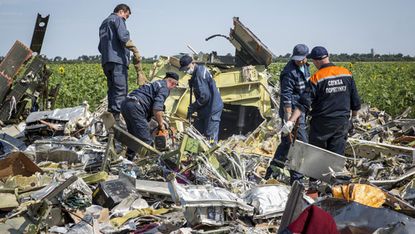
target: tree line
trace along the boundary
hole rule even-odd
[[[330,54],[330,60],[334,62],[374,62],[397,61],[415,61],[415,57],[404,55],[400,53],[396,54],[372,54],[370,53],[366,54],[362,53],[362,54],[357,53],[351,54],[342,53],[340,54]],[[68,59],[65,57],[58,56],[50,58],[45,55],[39,55],[42,59],[49,63],[100,63],[101,59],[101,55],[82,55],[75,59]],[[284,55],[275,56],[273,59],[273,62],[288,62],[292,54],[288,53]],[[144,63],[150,63],[155,62],[158,58],[157,54],[156,56],[150,57],[142,57]],[[0,61],[4,60],[4,56],[0,56]]]
[[[375,62],[398,61],[415,61],[415,57],[410,56],[408,55],[404,55],[400,53],[396,54],[372,54],[370,53],[366,54],[362,53],[362,54],[355,53],[351,54],[342,53],[340,54],[330,54],[330,60],[334,62]],[[286,62],[290,59],[291,55],[291,54],[287,53],[286,55],[282,55],[273,58],[274,63],[275,62]]]

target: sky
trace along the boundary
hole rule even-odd
[[[234,53],[234,48],[225,38],[215,38],[206,42],[204,38],[217,33],[228,35],[232,24],[232,17],[237,16],[276,56],[291,53],[295,44],[304,43],[311,48],[318,45],[326,47],[330,53],[369,53],[372,47],[377,54],[401,54],[415,56],[415,0],[350,0],[346,1],[334,0],[298,0],[294,1],[282,0],[171,0],[138,0],[132,1],[91,0],[0,0],[0,56],[4,56],[17,39],[30,46],[37,12],[44,16],[51,14],[41,53],[51,58],[58,56],[72,59],[82,55],[98,55],[98,29],[101,23],[113,10],[118,3],[125,3],[130,6],[132,14],[126,22],[132,39],[144,57],[151,57],[155,55],[172,55],[182,53],[192,53],[185,45],[189,44],[197,51],[207,52],[216,51],[220,54]]]

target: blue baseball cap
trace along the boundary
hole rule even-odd
[[[299,61],[303,60],[307,56],[309,52],[309,48],[304,44],[299,44],[295,46],[293,50],[293,56],[292,54],[291,60]]]
[[[311,52],[307,57],[315,60],[320,60],[325,58],[328,57],[328,52],[325,47],[319,46],[317,46],[313,48]]]
[[[191,56],[187,55],[185,55],[180,58],[180,66],[179,70],[181,71],[185,71],[187,70],[187,66],[192,63],[193,60]]]

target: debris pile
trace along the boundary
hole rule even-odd
[[[0,111],[9,113],[0,132],[0,233],[31,233],[247,233],[304,232],[312,230],[316,233],[409,232],[415,228],[415,147],[415,119],[405,119],[407,112],[395,119],[380,111],[368,107],[359,113],[361,122],[355,127],[348,144],[346,156],[338,155],[300,141],[293,142],[285,166],[306,176],[301,183],[297,181],[291,186],[281,175],[267,181],[262,178],[280,140],[280,120],[272,114],[278,102],[271,98],[278,90],[268,85],[266,67],[270,61],[270,51],[235,17],[235,28],[228,39],[238,47],[238,59],[230,70],[230,64],[217,58],[205,61],[213,71],[225,105],[220,141],[217,145],[207,141],[184,117],[189,95],[187,84],[188,75],[181,73],[179,89],[166,102],[166,120],[169,132],[161,142],[153,147],[132,136],[121,126],[116,124],[111,114],[100,108],[94,113],[89,112],[87,103],[76,107],[56,109],[48,105],[24,115],[27,110],[24,95],[14,96],[13,91],[19,87],[19,79],[2,96]],[[178,72],[177,58],[163,58],[155,64],[152,77],[158,80],[167,70]],[[136,152],[138,156],[132,161],[125,158],[126,146]],[[22,112],[10,111],[10,103],[20,103]],[[30,72],[23,77],[41,77],[40,73]],[[317,182],[309,181],[308,177],[316,178]],[[7,56],[1,67],[8,62]],[[17,51],[8,54],[13,57]]]

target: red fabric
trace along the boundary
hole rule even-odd
[[[157,223],[149,223],[151,224],[146,224],[139,227],[138,228],[134,233],[135,234],[147,233],[147,231],[151,230],[160,225]]]
[[[321,233],[330,234],[339,234],[336,224],[332,216],[320,208],[316,206],[312,205],[304,210],[295,221],[292,222],[288,227],[289,230],[294,233],[311,234]]]

